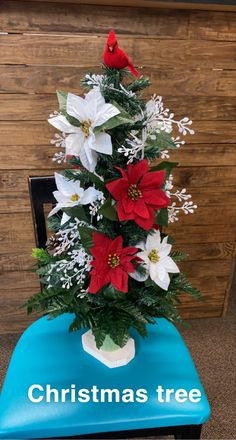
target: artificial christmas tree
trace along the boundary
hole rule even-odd
[[[172,250],[173,239],[162,232],[167,223],[177,221],[179,212],[192,213],[196,207],[184,189],[173,190],[173,177],[170,171],[179,164],[163,160],[169,158],[169,150],[178,148],[185,143],[176,131],[183,135],[194,133],[191,127],[192,121],[185,117],[179,121],[174,119],[174,114],[164,107],[161,96],[154,95],[147,103],[143,97],[143,90],[149,86],[149,80],[140,76],[134,79],[121,65],[119,56],[113,57],[118,45],[112,32],[109,37],[104,54],[103,74],[88,73],[82,82],[86,92],[83,97],[61,91],[57,93],[59,104],[59,112],[55,112],[49,119],[50,124],[60,131],[52,142],[64,150],[55,154],[54,160],[60,163],[66,162],[65,170],[55,174],[57,189],[54,194],[57,203],[49,215],[49,227],[54,234],[47,244],[47,250],[35,249],[33,253],[39,266],[37,270],[43,287],[41,292],[35,295],[27,302],[28,312],[35,311],[48,314],[50,319],[65,313],[75,314],[69,331],[83,328],[92,330],[87,339],[82,341],[89,352],[97,350],[96,357],[101,353],[104,362],[108,365],[105,352],[122,351],[130,339],[130,328],[136,329],[142,336],[146,336],[146,323],[155,323],[155,317],[164,317],[175,322],[182,321],[177,309],[182,291],[200,299],[200,293],[194,289],[175,263],[183,258],[181,252]],[[127,57],[132,73],[139,75]],[[133,354],[125,357],[126,361],[132,358]],[[118,360],[116,366],[126,363]],[[114,45],[109,42],[113,37]]]

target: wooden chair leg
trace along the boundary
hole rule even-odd
[[[200,439],[201,437],[201,433],[202,425],[188,425],[190,426],[186,426],[184,430],[182,432],[175,435],[175,439],[178,440],[193,440]]]

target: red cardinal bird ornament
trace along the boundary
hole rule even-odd
[[[116,37],[114,31],[111,30],[109,34],[105,48],[103,57],[104,59],[104,63],[107,67],[117,69],[119,70],[127,67],[132,73],[132,74],[136,76],[140,76],[139,72],[136,70],[131,60],[126,54],[126,53],[119,48]]]

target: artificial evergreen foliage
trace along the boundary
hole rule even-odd
[[[130,335],[130,328],[136,329],[142,336],[146,336],[146,325],[155,323],[155,317],[164,317],[177,323],[182,321],[177,309],[183,292],[200,299],[201,295],[178,270],[175,262],[179,262],[184,256],[178,249],[171,250],[173,239],[162,232],[163,227],[176,220],[178,212],[191,213],[196,207],[189,199],[185,189],[172,192],[173,185],[171,172],[178,164],[167,160],[172,149],[178,148],[184,143],[174,132],[176,126],[180,134],[193,133],[190,127],[191,121],[187,118],[175,122],[174,116],[168,109],[164,109],[161,97],[155,96],[147,103],[144,97],[144,90],[150,85],[149,80],[140,76],[136,78],[124,69],[115,69],[102,65],[102,75],[88,73],[82,81],[85,95],[92,91],[103,97],[115,115],[104,121],[103,125],[95,126],[91,135],[91,120],[81,121],[69,112],[69,101],[73,102],[73,95],[61,91],[57,93],[59,104],[59,113],[55,113],[49,121],[62,131],[62,135],[57,134],[53,143],[60,147],[65,148],[65,152],[56,153],[55,160],[60,163],[65,161],[65,168],[56,179],[59,193],[65,181],[67,186],[63,196],[58,194],[58,204],[48,219],[48,226],[54,235],[48,245],[48,249],[34,249],[33,253],[38,265],[36,269],[42,285],[42,291],[31,297],[27,303],[27,312],[38,312],[54,318],[64,313],[72,313],[70,332],[86,327],[92,330],[98,349],[102,345],[107,334],[120,347],[125,345]],[[127,219],[120,219],[121,214],[118,209],[118,202],[109,189],[117,180],[121,186],[124,179],[124,173],[141,163],[145,165],[148,161],[149,170],[147,179],[160,177],[159,201],[156,195],[156,203],[147,196],[151,225],[147,230],[136,222],[134,218],[129,218],[131,208],[127,207]],[[79,136],[84,133],[84,142],[88,141],[90,136],[96,136],[97,142],[105,132],[107,145],[112,144],[112,153],[101,152],[102,144],[99,151],[92,151],[93,159],[92,165],[86,168],[88,158],[84,158],[78,145],[78,155],[75,150],[76,142],[71,150],[72,136]],[[116,243],[116,252],[110,253],[101,270],[104,270],[104,279],[100,280],[95,267],[96,257],[99,265],[99,248],[103,259],[106,251],[103,243]],[[131,205],[145,198],[138,188],[140,175],[134,187],[129,186],[128,195]],[[162,280],[148,272],[148,257],[152,268],[158,263],[160,268],[159,274],[164,273]],[[121,248],[117,238],[122,237],[122,250],[130,249],[130,261],[123,257],[124,264],[121,268]],[[159,244],[152,251],[143,245],[147,238],[151,242],[156,236]],[[102,286],[95,293],[90,291],[92,279]],[[105,281],[108,271],[115,283]],[[128,284],[127,291],[118,290],[119,284],[124,290],[126,280]],[[69,125],[67,131],[61,128],[66,120]],[[152,186],[153,195],[157,187]],[[167,271],[171,261],[171,269]]]

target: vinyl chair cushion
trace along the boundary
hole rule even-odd
[[[44,438],[70,436],[116,431],[173,426],[202,424],[209,418],[210,410],[208,402],[189,352],[182,338],[174,326],[164,318],[157,319],[157,325],[148,325],[148,338],[142,339],[136,332],[132,333],[136,346],[136,356],[127,366],[113,369],[108,368],[83,351],[81,343],[81,335],[84,331],[69,333],[68,328],[74,315],[66,314],[52,320],[43,317],[32,324],[20,338],[12,357],[0,398],[0,438]],[[135,390],[143,388],[148,391],[148,401],[144,403],[114,403],[77,403],[68,402],[62,403],[32,403],[28,398],[28,389],[32,384],[49,385],[59,390],[75,384],[77,389],[85,388],[90,389],[95,384],[99,389],[104,388],[123,390],[127,388]],[[164,388],[185,389],[189,391],[194,388],[201,389],[202,397],[200,403],[179,403],[173,398],[170,403],[158,403],[156,389],[159,384]]]

